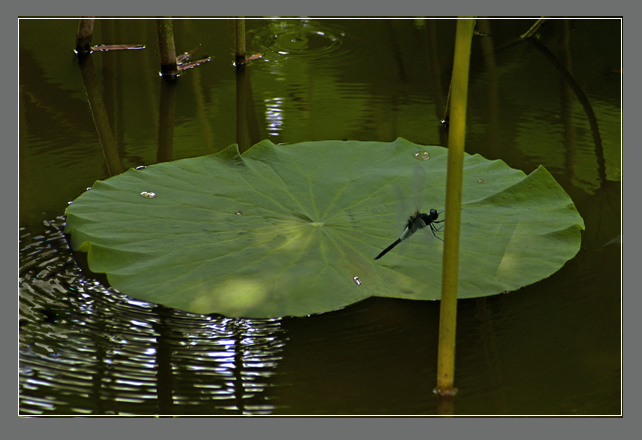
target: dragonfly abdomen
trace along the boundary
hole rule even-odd
[[[399,238],[393,243],[385,249],[376,257],[373,259],[375,260],[379,259],[392,249],[402,241],[402,238]]]

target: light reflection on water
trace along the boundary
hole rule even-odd
[[[83,277],[75,263],[62,233],[63,220],[59,218],[48,223],[43,235],[32,236],[25,230],[21,231],[20,314],[20,360],[19,377],[21,414],[230,414],[270,414],[274,406],[264,395],[285,343],[279,320],[247,320],[194,315],[135,301]]]
[[[276,97],[276,98],[265,99],[266,132],[271,136],[278,136],[282,130],[282,126],[284,117],[283,98]]]

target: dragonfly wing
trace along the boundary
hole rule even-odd
[[[413,170],[412,195],[415,206],[415,211],[421,211],[422,202],[426,181],[426,174],[424,168],[417,164]]]
[[[396,185],[392,186],[393,195],[395,199],[397,204],[396,209],[395,220],[397,225],[402,228],[399,232],[399,236],[404,232],[407,224],[408,218],[412,212],[408,207],[406,201],[406,197],[402,189]]]

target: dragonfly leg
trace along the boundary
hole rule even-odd
[[[441,230],[443,227],[438,228],[433,225],[434,222],[429,224],[431,231],[436,238],[442,241],[444,241],[443,239],[438,236],[437,236],[436,232]]]

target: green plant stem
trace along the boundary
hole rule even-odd
[[[79,20],[79,25],[76,37],[76,53],[80,56],[87,55],[91,53],[91,45],[94,28],[94,17],[84,17]]]
[[[457,289],[461,201],[466,119],[467,94],[471,46],[475,19],[460,19],[457,24],[452,82],[448,152],[446,204],[445,239],[443,261],[442,292],[440,310],[440,321],[438,351],[437,394],[451,396],[456,392],[454,386],[455,344],[457,305]]]
[[[521,35],[520,34],[520,38],[525,39],[527,39],[533,37],[538,31],[541,27],[546,21],[546,17],[542,17],[536,21],[536,23],[531,26],[528,31]]]
[[[556,56],[543,44],[535,38],[528,38],[527,41],[537,48],[551,63],[571,89],[575,94],[585,111],[594,141],[596,149],[596,155],[598,162],[598,171],[600,176],[606,176],[606,168],[602,143],[597,118],[588,98],[581,87],[570,72]],[[604,182],[605,177],[601,178]]]
[[[172,19],[166,18],[156,20],[157,30],[157,36],[159,48],[161,71],[161,76],[175,77],[178,73],[175,48]]]
[[[238,17],[235,21],[235,37],[236,42],[235,53],[235,65],[237,69],[241,69],[245,66],[246,53],[245,30],[245,21],[244,17]]]

